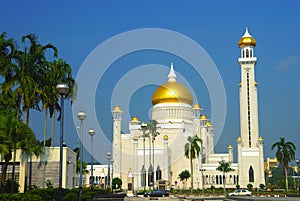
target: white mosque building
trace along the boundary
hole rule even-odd
[[[254,49],[256,45],[256,41],[249,33],[247,29],[245,33],[239,41],[238,45],[241,50],[241,55],[238,61],[241,68],[240,97],[240,137],[237,136],[238,158],[237,163],[233,161],[233,147],[228,145],[228,153],[214,153],[214,129],[207,116],[201,113],[202,108],[198,104],[193,102],[193,98],[189,90],[184,86],[176,81],[176,76],[172,63],[168,77],[168,81],[157,88],[152,97],[152,119],[157,121],[157,130],[160,134],[155,139],[153,144],[151,138],[143,137],[142,123],[137,117],[133,117],[129,124],[129,133],[125,134],[121,133],[122,109],[117,105],[113,110],[113,155],[114,161],[113,165],[114,173],[114,177],[118,177],[122,179],[124,189],[133,190],[140,190],[152,188],[175,188],[190,187],[190,180],[185,184],[179,181],[178,176],[182,171],[186,170],[190,171],[190,162],[184,155],[184,146],[187,141],[187,137],[197,135],[202,139],[201,155],[193,161],[193,188],[199,188],[222,187],[225,181],[228,188],[235,188],[237,184],[242,188],[246,188],[249,183],[258,188],[260,184],[265,184],[263,162],[263,138],[259,136],[258,119],[257,84],[255,78],[255,67],[257,59],[254,53]],[[225,178],[223,178],[222,172],[216,170],[221,160],[231,163],[231,167],[235,170],[226,174]]]

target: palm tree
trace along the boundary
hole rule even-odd
[[[226,187],[225,189],[226,181],[226,177],[225,179],[226,173],[234,171],[235,170],[230,167],[231,163],[229,162],[225,162],[224,160],[220,160],[222,161],[219,161],[219,166],[215,169],[223,173],[223,184],[224,194],[226,194]]]
[[[154,186],[154,176],[155,178],[154,174],[155,172],[154,157],[155,157],[154,152],[154,146],[155,138],[160,134],[157,130],[157,126],[158,122],[155,120],[150,120],[149,125],[148,123],[147,128],[149,131],[149,140],[151,137],[152,145],[152,152],[153,172],[151,180],[152,180]]]
[[[296,149],[295,145],[291,142],[290,141],[286,142],[285,139],[286,138],[280,138],[280,140],[272,145],[271,149],[273,150],[276,148],[277,148],[276,155],[278,161],[284,166],[285,174],[286,191],[288,191],[288,163],[293,160],[295,159],[295,153]]]
[[[202,141],[197,135],[192,136],[194,137],[189,136],[187,139],[187,142],[184,147],[184,154],[186,158],[190,159],[191,177],[191,189],[193,189],[193,159],[198,158],[201,150],[200,145],[201,147]]]
[[[10,79],[13,75],[13,60],[15,55],[16,49],[16,43],[13,38],[7,39],[6,34],[5,32],[4,32],[0,34],[0,76],[1,74],[4,78],[4,80],[6,80]]]

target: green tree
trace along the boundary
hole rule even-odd
[[[285,183],[286,191],[288,191],[288,165],[290,161],[295,160],[295,153],[296,149],[295,145],[291,142],[290,141],[286,142],[285,139],[286,138],[280,138],[280,140],[272,145],[271,149],[274,150],[276,147],[276,156],[278,161],[284,166],[285,176]]]
[[[116,177],[117,178],[113,178],[112,183],[112,187],[113,189],[117,189],[120,188],[121,189],[122,184],[122,180],[120,178]]]
[[[189,171],[187,170],[185,170],[181,172],[178,176],[178,178],[179,178],[182,183],[183,181],[183,186],[187,180],[188,179],[189,179],[191,175]]]
[[[226,193],[226,185],[225,187],[226,183],[226,173],[234,171],[235,170],[230,167],[231,163],[229,162],[225,162],[224,160],[220,160],[222,161],[219,161],[219,166],[215,169],[217,170],[221,172],[222,172],[223,176],[223,185],[224,193]]]
[[[190,159],[191,177],[191,187],[193,190],[193,159],[198,158],[201,150],[200,145],[201,147],[202,141],[197,135],[192,136],[194,137],[189,136],[187,139],[187,142],[184,147],[184,154],[186,158]]]

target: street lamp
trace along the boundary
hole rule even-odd
[[[93,167],[93,136],[95,135],[96,131],[92,129],[91,128],[88,132],[91,137],[91,189],[93,189],[94,183]]]
[[[201,176],[202,190],[202,195],[204,192],[204,179],[203,172],[207,170],[205,169],[200,168],[199,171],[201,171]]]
[[[111,177],[112,181],[113,179],[113,175],[114,171],[113,173],[114,169],[113,167],[114,159],[112,157],[111,162],[111,167],[112,165],[111,170],[112,170]]]
[[[107,152],[108,167],[108,171],[107,182],[107,188],[109,191],[110,187],[110,169],[111,157],[111,153],[109,152]]]
[[[62,183],[62,171],[63,153],[63,146],[62,148],[63,140],[63,136],[64,112],[64,96],[68,94],[69,90],[69,86],[67,84],[63,83],[56,85],[56,89],[58,93],[61,97],[61,112],[60,129],[60,155],[59,172],[59,186],[58,201],[62,201],[63,200]]]
[[[83,136],[82,138],[83,128],[83,120],[85,120],[87,116],[85,112],[81,111],[79,112],[78,112],[77,116],[80,121],[80,171],[79,188],[79,201],[81,201],[82,195],[82,170],[83,154],[83,148],[82,144]]]

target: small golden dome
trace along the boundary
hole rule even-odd
[[[238,141],[240,142],[242,140],[241,137],[238,137],[237,140]]]
[[[113,110],[114,111],[122,111],[120,107],[119,106],[115,106]]]
[[[263,141],[263,138],[260,136],[258,140],[261,141]]]
[[[164,139],[168,139],[168,135],[164,135]]]
[[[133,118],[132,116],[132,122],[138,122],[139,121],[138,117],[134,116]]]
[[[200,118],[202,120],[207,120],[207,116],[205,115],[201,115]]]
[[[249,34],[248,29],[247,27],[245,33],[243,36],[239,41],[238,44],[239,47],[241,48],[245,46],[251,46],[255,47],[256,45],[256,40]]]
[[[193,109],[201,109],[200,105],[198,104],[194,104]]]
[[[134,136],[134,140],[138,140],[139,137],[138,136]]]
[[[226,148],[230,149],[233,149],[232,145],[230,145]]]
[[[207,126],[211,126],[211,125],[210,121],[208,121],[204,124]]]

